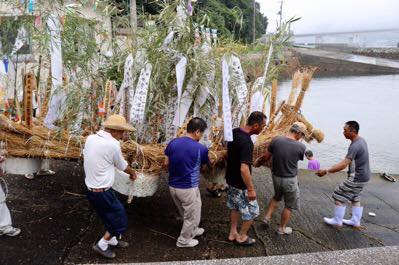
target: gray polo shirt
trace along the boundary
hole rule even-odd
[[[371,172],[369,162],[369,158],[368,147],[366,142],[363,138],[359,137],[359,138],[352,142],[349,148],[347,153],[346,158],[351,160],[352,162],[348,169],[348,172],[350,176],[354,174],[354,182],[368,182],[371,176]]]

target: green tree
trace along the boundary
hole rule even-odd
[[[209,19],[205,26],[218,29],[219,33],[224,37],[231,38],[248,43],[252,42],[253,26],[253,0],[199,0],[194,4],[195,10],[195,15],[199,21],[206,15]],[[157,14],[161,11],[160,1],[148,0],[136,0],[138,13]],[[256,37],[258,38],[265,34],[268,23],[267,17],[264,16],[260,11],[260,6],[258,2],[256,2],[256,13],[255,17],[256,23]],[[129,8],[129,0],[116,0],[112,1],[121,9],[121,15],[127,15]]]

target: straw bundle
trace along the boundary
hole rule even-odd
[[[275,78],[272,82],[271,96],[270,101],[270,115],[274,114],[276,109],[277,93],[277,81]]]
[[[46,88],[44,92],[44,98],[41,107],[40,113],[40,117],[45,117],[46,113],[47,113],[50,96],[51,92],[52,82],[52,76],[51,71],[50,69],[49,74],[47,80]]]
[[[313,74],[316,69],[317,68],[308,68],[303,71],[302,74],[301,91],[296,101],[296,103],[294,109],[296,112],[301,108],[302,104],[305,94],[309,87]]]
[[[319,130],[314,128],[314,127],[303,115],[299,113],[299,109],[302,104],[305,94],[309,87],[312,76],[315,69],[307,69],[302,72],[296,72],[293,77],[293,87],[289,96],[287,103],[281,102],[278,109],[272,115],[269,122],[263,131],[259,135],[254,150],[254,162],[265,153],[273,138],[280,135],[285,135],[289,130],[293,123],[299,121],[305,124],[307,128],[307,133],[305,136],[305,141],[310,141],[315,139],[320,143],[324,138],[324,134]],[[302,77],[302,84],[301,91],[296,101],[294,106],[291,104],[295,95],[295,88],[298,83],[299,77]],[[270,167],[270,160],[264,164]]]
[[[292,80],[292,82],[290,94],[288,99],[287,102],[288,105],[293,105],[297,93],[297,89],[301,80],[302,74],[298,69],[293,75]]]

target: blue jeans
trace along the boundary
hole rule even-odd
[[[113,236],[119,236],[126,230],[128,225],[128,221],[126,213],[124,208],[122,204],[118,199],[113,189],[110,189],[104,192],[93,192],[88,190],[86,194],[89,201],[91,205],[94,209],[104,225],[107,231]]]

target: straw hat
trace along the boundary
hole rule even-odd
[[[109,116],[103,123],[103,126],[106,128],[117,130],[128,131],[135,131],[135,128],[128,124],[123,116],[114,114],[116,115],[114,115]]]

